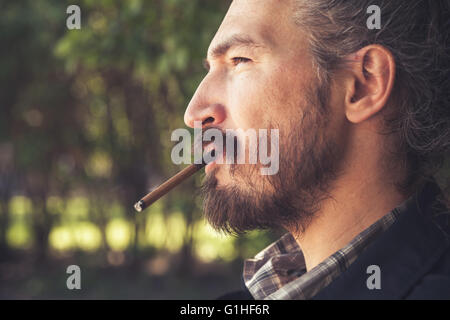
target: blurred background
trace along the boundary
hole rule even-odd
[[[40,0],[0,1],[0,299],[213,299],[240,286],[243,260],[253,256],[281,235],[259,231],[240,237],[223,236],[214,232],[202,218],[201,199],[198,195],[202,174],[190,179],[142,213],[136,214],[132,205],[151,189],[179,170],[170,159],[173,142],[169,139],[173,130],[185,127],[183,116],[186,106],[206,72],[201,65],[208,47],[232,0]],[[67,6],[77,4],[81,9],[81,30],[67,30]],[[81,290],[68,290],[66,268],[73,264],[81,267]],[[437,181],[449,180],[441,173]]]
[[[189,180],[141,214],[136,214],[132,206],[141,196],[180,169],[172,164],[170,135],[175,128],[185,128],[183,118],[184,110],[205,73],[201,61],[231,1],[191,0],[90,0],[80,1],[42,0],[0,1],[0,8],[0,298],[5,299],[169,299],[211,299],[240,286],[243,259],[251,257],[280,235],[267,232],[253,232],[243,237],[228,237],[215,233],[201,217],[201,200],[197,195],[202,175]],[[68,290],[66,268],[73,263],[81,268],[81,290]],[[77,4],[81,9],[81,30],[67,30],[67,6]]]

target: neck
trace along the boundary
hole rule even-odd
[[[347,159],[357,159],[354,154],[346,158],[346,168],[352,168],[338,177],[331,189],[331,197],[321,203],[320,208],[306,228],[301,234],[293,234],[302,249],[308,271],[315,267],[331,255],[344,247],[354,238],[397,206],[407,199],[398,189],[393,182],[392,172],[387,172],[379,169],[381,159],[375,157],[351,162]]]

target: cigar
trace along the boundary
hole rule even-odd
[[[140,212],[144,210],[169,192],[174,188],[203,168],[208,164],[204,161],[200,164],[192,164],[182,170],[149,193],[134,205],[135,211]],[[215,153],[215,150],[212,150],[209,155],[214,157]]]
[[[135,204],[134,207],[137,212],[141,212],[159,199],[181,183],[187,179],[206,166],[206,162],[201,164],[194,164],[190,165],[163,183],[158,187],[154,190],[148,194]]]

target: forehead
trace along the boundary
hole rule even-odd
[[[210,45],[210,50],[223,41],[235,34],[248,35],[253,39],[267,45],[274,46],[281,42],[283,42],[297,29],[293,21],[292,4],[293,0],[234,0],[231,5],[223,21]]]

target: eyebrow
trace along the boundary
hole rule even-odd
[[[267,47],[267,45],[261,42],[259,42],[247,35],[239,34],[235,34],[223,42],[215,46],[210,52],[210,59],[216,59],[220,57],[225,55],[231,48],[239,46],[242,47],[256,48]],[[203,62],[205,69],[209,70],[210,64],[207,57]]]

